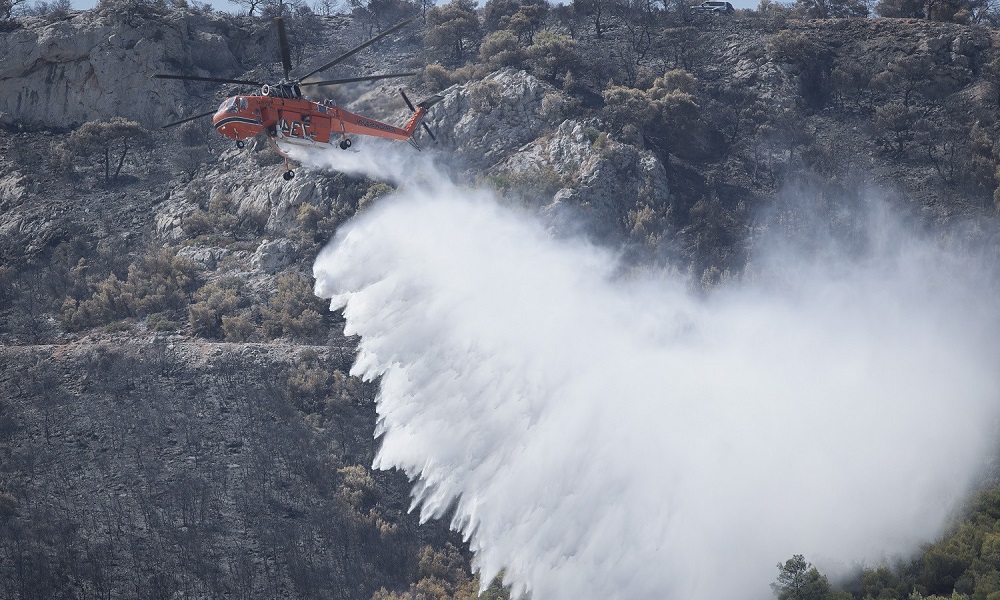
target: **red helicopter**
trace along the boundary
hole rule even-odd
[[[443,98],[439,95],[434,95],[414,106],[404,92],[400,90],[403,99],[413,114],[405,125],[399,127],[347,111],[328,101],[313,101],[303,96],[299,86],[324,86],[411,76],[417,74],[412,72],[375,75],[319,81],[303,81],[311,76],[331,68],[412,22],[416,17],[404,21],[299,78],[290,79],[291,61],[283,17],[275,17],[285,78],[276,85],[253,81],[185,75],[155,74],[155,78],[226,83],[259,86],[259,93],[229,97],[215,110],[183,119],[163,126],[167,128],[212,115],[215,128],[224,136],[235,140],[238,148],[246,146],[243,140],[264,132],[277,152],[285,158],[286,170],[282,177],[287,181],[295,177],[287,156],[278,143],[317,147],[332,145],[338,140],[340,148],[346,150],[353,144],[349,135],[363,135],[398,140],[406,140],[419,149],[412,137],[421,123],[432,139],[436,139],[433,133],[422,120],[428,109]]]

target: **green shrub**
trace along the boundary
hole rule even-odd
[[[691,127],[700,117],[700,108],[693,93],[698,82],[691,74],[681,70],[673,70],[654,80],[652,87],[646,90],[623,86],[613,86],[603,91],[604,107],[601,117],[614,131],[626,139],[634,135],[641,135],[644,140],[653,144],[662,150],[669,151],[686,142]]]
[[[164,313],[160,312],[149,314],[146,321],[147,328],[153,331],[163,332],[168,331],[175,331],[180,329],[181,325],[179,322],[172,320]]]
[[[246,212],[240,212],[238,204],[228,192],[215,190],[208,201],[206,209],[197,209],[182,220],[181,227],[186,234],[192,237],[225,232],[232,234],[259,234],[264,231],[268,217],[268,213]]]
[[[577,42],[568,36],[544,31],[534,36],[534,43],[526,49],[528,63],[534,75],[551,82],[556,82],[557,76],[579,71],[582,61],[577,46]]]
[[[432,8],[427,13],[424,43],[430,53],[435,54],[445,60],[457,65],[463,64],[468,56],[478,48],[481,36],[481,28],[475,4],[472,0],[452,0],[451,2]]]
[[[61,320],[70,330],[80,330],[105,324],[128,317],[144,317],[153,313],[180,310],[186,306],[191,292],[196,284],[195,267],[190,261],[176,256],[176,249],[163,249],[144,256],[136,263],[130,264],[125,281],[112,274],[90,287],[91,297],[81,300],[71,297],[64,299],[61,310]]]
[[[167,14],[168,8],[165,0],[100,0],[95,8],[99,15],[110,17],[117,23],[134,26],[145,21],[155,21],[161,19]]]
[[[605,107],[602,112],[602,118],[615,132],[620,131],[627,125],[633,125],[640,128],[645,128],[657,117],[657,108],[648,94],[640,89],[623,86],[612,86],[602,92]]]
[[[290,398],[304,398],[312,400],[322,398],[330,390],[332,376],[330,370],[323,365],[319,359],[319,355],[314,349],[305,349],[300,353],[299,358],[289,375],[287,382],[287,388]]]
[[[445,89],[454,83],[453,76],[445,67],[438,63],[432,63],[425,67],[421,75],[421,79],[425,84],[433,89],[438,90]]]
[[[257,328],[253,320],[250,316],[241,314],[235,315],[224,315],[221,317],[222,323],[222,330],[226,341],[231,342],[245,342],[253,340],[256,336]]]
[[[550,197],[561,189],[571,186],[574,182],[571,177],[561,175],[550,165],[542,165],[537,168],[523,171],[496,173],[486,178],[492,186],[501,193],[515,196],[524,195],[542,198]]]
[[[513,32],[506,30],[500,30],[487,35],[480,46],[480,63],[488,73],[506,67],[523,68],[526,56],[525,52],[519,40]]]
[[[325,302],[313,294],[311,280],[301,275],[293,273],[282,275],[277,278],[277,288],[266,306],[261,309],[262,325],[265,334],[272,338],[286,336],[311,339],[325,334],[320,311],[324,309]]]
[[[361,211],[377,199],[381,197],[385,196],[394,192],[395,188],[385,183],[379,182],[371,185],[363,196],[358,201],[358,210]]]
[[[233,277],[228,277],[202,287],[194,294],[193,303],[188,307],[189,321],[193,334],[205,337],[217,338],[224,336],[223,323],[223,317],[234,315],[242,305],[240,297],[243,292],[244,284],[240,279]]]

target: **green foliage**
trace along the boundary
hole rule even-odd
[[[628,3],[624,0],[573,0],[572,5],[576,14],[587,19],[592,28],[597,39],[602,39],[611,31],[619,27],[622,16],[629,10]]]
[[[267,305],[261,309],[262,325],[265,334],[272,338],[284,336],[299,338],[312,339],[325,334],[322,318],[319,311],[324,309],[324,301],[313,294],[312,285],[309,279],[296,273],[280,275],[277,279],[277,289],[271,297]]]
[[[657,115],[657,108],[649,95],[640,89],[624,86],[612,86],[603,91],[604,108],[602,114],[602,118],[611,128],[615,132],[620,132],[628,125],[644,128],[653,122]]]
[[[291,370],[287,383],[287,392],[291,401],[302,406],[312,407],[327,394],[331,391],[333,375],[332,370],[318,360],[318,356],[315,351],[310,349],[302,352],[299,360]],[[308,413],[316,410],[307,408]]]
[[[865,98],[872,86],[874,74],[874,67],[870,64],[847,61],[835,66],[830,75],[830,84],[833,92],[839,99],[843,103],[847,101],[853,102],[856,108],[860,108]]]
[[[136,151],[149,151],[154,147],[155,141],[151,133],[136,122],[119,117],[115,117],[108,121],[89,121],[72,132],[67,139],[54,145],[52,149],[53,163],[65,169],[81,168],[85,172],[91,172],[102,178],[105,184],[118,180],[126,164],[141,172],[148,172],[149,159],[136,159]]]
[[[490,184],[501,194],[509,196],[527,196],[539,198],[550,197],[562,188],[573,186],[572,178],[562,176],[550,165],[545,164],[532,169],[513,171],[492,174],[487,178]]]
[[[170,331],[175,331],[181,328],[181,324],[180,323],[169,318],[168,314],[158,312],[148,315],[146,322],[147,328],[153,331],[163,332]]]
[[[577,46],[577,42],[568,36],[546,31],[543,31],[534,36],[534,42],[526,49],[527,61],[532,73],[542,79],[552,82],[557,81],[557,76],[578,71],[582,62]]]
[[[82,300],[71,297],[66,298],[62,306],[61,317],[64,324],[71,330],[80,330],[105,324],[128,317],[144,317],[153,313],[180,310],[187,304],[189,295],[196,284],[195,267],[190,261],[177,257],[175,249],[163,249],[145,256],[128,267],[127,277],[123,281],[113,274],[89,287],[92,292],[90,297]]]
[[[44,18],[49,22],[53,22],[65,18],[73,7],[70,0],[54,0],[50,2],[43,0],[39,0],[30,6],[22,9],[20,12],[27,16],[32,16]],[[10,2],[10,0],[0,0],[0,19],[4,12],[4,6],[22,4],[24,0],[18,0],[14,2]]]
[[[483,110],[489,110],[499,105],[502,100],[502,90],[500,84],[495,81],[487,80],[480,80],[472,83],[466,88],[470,101],[476,106]]]
[[[531,44],[535,34],[544,23],[550,8],[548,3],[544,0],[488,0],[483,7],[483,26],[485,31],[490,32],[505,30],[509,31],[517,37],[521,43]]]
[[[901,583],[896,575],[889,569],[885,566],[880,566],[872,570],[866,571],[862,576],[860,582],[861,594],[863,598],[869,597],[874,598],[901,598],[905,597],[906,590],[899,590]]]
[[[644,139],[666,152],[683,143],[690,128],[700,118],[700,108],[693,93],[698,81],[684,70],[673,70],[656,79],[650,89],[646,90],[622,86],[611,86],[603,92],[604,106],[602,117],[614,132],[641,131]]]
[[[366,208],[373,202],[379,198],[385,196],[394,192],[396,190],[390,185],[382,182],[378,182],[371,185],[364,195],[358,200],[358,210],[360,211]]]
[[[346,510],[349,518],[354,524],[369,528],[374,528],[382,538],[391,536],[397,532],[399,526],[386,520],[377,501],[382,494],[377,485],[369,469],[361,465],[353,465],[340,468],[337,472],[340,480],[336,494],[336,498]]]
[[[263,232],[267,222],[268,214],[263,212],[240,212],[236,202],[229,193],[215,189],[212,194],[205,209],[199,208],[182,219],[181,226],[184,232],[191,237],[195,237],[226,233],[233,235],[247,234],[258,235]]]
[[[218,338],[224,336],[223,323],[223,318],[227,316],[234,316],[245,302],[241,301],[244,285],[243,281],[235,277],[227,277],[204,286],[195,292],[192,303],[188,308],[188,320],[193,334],[201,337]]]
[[[446,88],[456,82],[452,73],[442,65],[438,63],[432,63],[427,65],[421,73],[420,78],[424,84],[435,90],[441,90]]]
[[[913,561],[891,570],[884,566],[864,570],[859,579],[861,598],[895,598],[913,600],[935,600],[956,599],[995,600],[1000,597],[1000,486],[994,486],[979,493],[970,503],[966,517],[935,543],[926,545],[920,556]]]
[[[826,600],[831,592],[829,583],[824,575],[820,574],[816,568],[805,561],[803,555],[795,555],[783,564],[778,563],[779,574],[776,581],[771,586],[779,600]]]
[[[384,29],[405,18],[415,15],[419,9],[416,4],[407,0],[348,0],[347,3],[354,17],[365,25],[367,34],[371,36],[380,30]]]
[[[322,355],[311,347],[302,350],[293,366],[288,370],[284,391],[286,401],[300,412],[307,423],[316,428],[324,428],[335,422],[341,426],[345,412],[349,412],[363,399],[371,396],[371,389],[359,379],[351,376],[339,369],[329,357]]]
[[[251,316],[247,314],[235,314],[221,316],[222,324],[222,329],[225,340],[229,342],[245,342],[253,340],[256,336],[257,328]]]
[[[986,7],[983,2],[975,0],[880,0],[875,8],[876,14],[881,17],[898,18],[915,18],[962,23],[968,23],[973,14],[985,12]]]
[[[659,99],[669,94],[680,93],[692,95],[696,92],[698,81],[692,74],[682,69],[675,69],[666,72],[664,75],[654,80],[650,94],[653,99]]]
[[[455,65],[462,64],[478,47],[481,37],[481,29],[475,2],[471,0],[453,0],[447,4],[433,8],[427,14],[427,25],[424,41],[428,50]]]
[[[898,103],[891,103],[879,107],[876,111],[874,126],[876,137],[882,144],[899,152],[903,151],[914,136],[913,125],[918,117],[918,113],[913,109]]]
[[[468,572],[466,559],[458,548],[448,542],[442,550],[427,545],[421,549],[418,556],[417,582],[412,584],[407,592],[399,593],[390,592],[384,588],[373,595],[371,600],[509,600],[509,590],[504,588],[501,583],[503,574],[498,575],[483,593],[479,596],[479,578]]]
[[[508,30],[493,31],[485,37],[480,45],[479,56],[480,63],[486,71],[490,72],[509,67],[521,69],[524,65],[526,55],[522,45],[515,34]]]

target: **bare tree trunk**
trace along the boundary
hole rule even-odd
[[[117,181],[129,148],[127,139],[124,139],[122,153],[117,164],[114,176],[115,180]]]

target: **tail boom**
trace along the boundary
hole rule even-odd
[[[405,141],[410,139],[420,125],[429,108],[443,99],[440,95],[435,95],[419,103],[411,117],[403,127],[398,127],[384,122],[341,110],[340,117],[342,129],[339,133],[343,135],[352,134],[358,134]],[[333,134],[338,133],[335,126]]]

